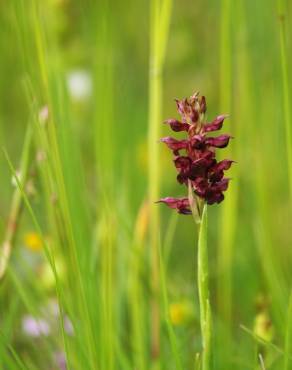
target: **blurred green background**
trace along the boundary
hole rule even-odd
[[[292,322],[288,310],[291,286],[292,238],[291,228],[292,192],[290,73],[291,50],[290,31],[292,3],[272,0],[172,0],[149,1],[117,0],[12,0],[0,2],[0,141],[4,151],[0,156],[0,232],[3,254],[8,231],[13,229],[9,247],[10,255],[0,285],[0,368],[5,369],[64,369],[63,356],[67,352],[67,369],[177,369],[173,355],[178,351],[183,369],[196,369],[196,354],[201,351],[196,275],[196,230],[191,217],[178,216],[167,208],[153,204],[159,197],[185,195],[186,189],[177,183],[170,153],[158,140],[161,136],[172,135],[161,121],[177,116],[174,98],[188,97],[198,90],[207,98],[207,121],[224,112],[230,115],[224,124],[224,131],[236,137],[222,155],[238,162],[230,172],[232,180],[224,202],[209,208],[209,234],[210,284],[214,326],[214,369],[261,369],[258,354],[262,355],[266,369],[290,369]],[[154,294],[160,305],[159,325],[161,349],[157,359],[151,350],[151,332],[153,324],[150,307],[153,272],[150,246],[156,236],[160,241],[163,267],[165,271],[168,303]],[[160,34],[162,42],[157,47],[166,47],[157,84],[162,88],[157,100],[161,113],[155,116],[162,123],[151,137],[151,81],[157,77],[153,71],[153,45]],[[168,25],[158,18],[157,31],[151,22],[151,7],[171,16]],[[13,168],[18,171],[22,162],[26,204],[13,176]],[[168,313],[178,347],[173,353],[166,325]],[[154,180],[156,185],[157,199],[149,199],[149,190]],[[152,176],[149,161],[159,162],[158,174]],[[25,323],[28,316],[35,321],[27,331]],[[66,321],[69,317],[73,332],[66,331]],[[56,284],[53,271],[56,263],[59,279]],[[61,312],[54,315],[58,299]],[[163,285],[158,275],[158,292]]]

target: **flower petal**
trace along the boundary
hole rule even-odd
[[[201,150],[205,149],[206,145],[206,140],[205,136],[198,134],[200,135],[195,135],[191,138],[190,142],[192,150],[193,149]]]
[[[169,124],[172,130],[176,132],[184,131],[188,131],[190,125],[186,123],[183,123],[175,119],[169,119],[164,122],[164,123]]]
[[[225,115],[219,115],[210,123],[208,123],[203,126],[204,132],[208,132],[220,130],[222,127],[224,120],[229,116]]]
[[[213,183],[220,181],[224,176],[224,171],[229,169],[232,164],[234,161],[226,159],[213,165],[209,170],[208,176],[210,181]]]
[[[206,113],[207,107],[206,103],[206,99],[205,96],[201,96],[200,103],[200,107],[201,113]]]
[[[192,213],[190,209],[189,201],[188,198],[181,198],[165,197],[156,202],[158,203],[162,203],[166,204],[169,207],[173,209],[177,209],[178,213],[187,215]]]
[[[179,156],[174,159],[174,162],[177,169],[189,170],[191,163],[191,159],[189,157],[185,156]]]
[[[174,138],[170,137],[165,137],[160,140],[165,143],[172,151],[173,149],[174,154],[178,155],[178,151],[186,148],[188,144],[188,140],[178,140]]]
[[[206,199],[207,204],[211,205],[215,203],[219,203],[218,204],[224,200],[224,196],[222,192],[218,191],[219,192],[213,191],[208,191],[206,194],[205,201]]]
[[[231,137],[232,136],[224,134],[217,137],[212,137],[206,138],[206,144],[214,147],[221,148],[225,148],[228,144]]]
[[[212,171],[219,171],[224,170],[224,171],[229,169],[234,162],[235,161],[226,159],[224,160],[223,160],[217,163],[212,167]]]

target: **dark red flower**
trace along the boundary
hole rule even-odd
[[[164,123],[169,124],[173,131],[177,132],[184,131],[188,131],[190,125],[186,123],[183,123],[175,119],[169,119],[164,122]]]
[[[206,142],[207,145],[212,146],[219,148],[225,148],[228,144],[231,137],[232,136],[224,134],[217,137],[211,137],[207,138],[205,142]]]
[[[220,130],[222,127],[224,120],[229,116],[225,115],[219,115],[210,123],[205,124],[203,127],[204,132],[208,132]]]
[[[174,161],[175,165],[179,172],[177,179],[180,183],[183,183],[187,181],[189,177],[189,174],[192,162],[190,158],[185,156],[179,156],[174,159]]]
[[[174,154],[178,155],[179,151],[179,150],[184,149],[186,148],[188,144],[188,140],[178,140],[174,138],[170,137],[165,137],[160,140],[163,142],[172,150]]]
[[[170,119],[165,122],[176,132],[183,131],[187,132],[187,139],[180,140],[170,137],[166,137],[161,139],[173,152],[175,156],[174,161],[175,166],[178,172],[177,179],[179,183],[187,185],[195,195],[190,197],[192,205],[193,203],[193,197],[198,209],[203,200],[208,204],[220,203],[224,198],[223,192],[228,188],[229,179],[224,177],[224,171],[228,170],[234,161],[226,159],[219,162],[216,159],[216,148],[223,148],[227,146],[231,137],[230,135],[225,134],[214,137],[207,136],[209,132],[220,130],[227,115],[219,115],[211,123],[204,123],[204,115],[207,109],[205,97],[196,93],[188,99],[176,100],[178,112],[181,116],[181,121],[174,119]],[[159,200],[172,208],[177,209],[179,213],[186,214],[192,213],[188,197],[178,199],[169,197]],[[180,155],[180,150],[184,150],[184,155]]]
[[[225,178],[220,181],[208,187],[205,194],[205,199],[208,205],[209,204],[219,203],[224,200],[223,190],[224,191],[226,191],[228,187],[229,179]]]
[[[209,180],[213,183],[219,181],[223,178],[225,169],[226,170],[228,170],[234,161],[230,160],[224,160],[220,162],[213,165],[209,170]]]
[[[189,214],[193,213],[191,212],[188,198],[177,198],[167,197],[159,200],[157,203],[163,203],[165,204],[169,207],[173,209],[177,209],[178,213],[183,214]]]

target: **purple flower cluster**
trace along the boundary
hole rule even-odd
[[[215,137],[207,136],[211,132],[216,131],[221,129],[226,115],[218,115],[212,122],[208,123],[204,122],[206,110],[206,98],[196,93],[188,99],[176,100],[178,111],[181,117],[181,121],[174,119],[169,119],[165,121],[174,132],[187,132],[187,139],[178,140],[172,137],[165,137],[161,139],[173,153],[174,157],[174,164],[178,172],[177,179],[180,184],[184,184],[193,190],[196,199],[200,199],[208,204],[220,203],[224,198],[223,192],[228,188],[229,179],[224,177],[224,171],[228,170],[234,161],[226,159],[217,163],[215,148],[225,148],[228,144],[231,136],[225,134]],[[166,197],[158,201],[166,204],[171,208],[175,209],[182,214],[192,214],[189,198],[178,198]],[[182,150],[184,154],[181,154]]]

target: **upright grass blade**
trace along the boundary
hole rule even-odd
[[[11,355],[14,360],[16,365],[17,365],[16,369],[25,370],[29,370],[29,369],[19,356],[15,350],[10,344],[6,344],[6,345],[8,349],[11,354]],[[2,341],[2,338],[5,343],[7,342],[5,338],[4,339],[2,334],[0,331],[0,334],[1,341]]]
[[[284,358],[284,365],[283,370],[287,370],[291,369],[292,365],[291,355],[292,353],[292,293],[290,293],[289,303],[287,312],[286,329],[285,339]]]
[[[159,218],[159,210],[154,203],[159,197],[160,180],[159,173],[159,147],[157,143],[160,136],[162,101],[162,74],[170,20],[172,0],[151,0],[150,5],[150,50],[149,73],[149,115],[148,138],[148,190],[150,205],[150,225],[151,265],[152,287],[151,312],[151,351],[154,362],[159,359],[160,353],[160,319],[158,298],[159,296],[159,261],[158,252]]]
[[[60,309],[60,320],[62,336],[64,346],[67,359],[68,359],[68,350],[67,339],[65,334],[64,323],[64,314],[62,298],[62,292],[61,285],[59,280],[58,273],[56,268],[54,256],[47,243],[39,223],[34,212],[25,192],[22,184],[19,180],[7,152],[4,149],[4,154],[11,171],[17,183],[17,185],[27,209],[38,232],[42,240],[42,245],[43,243],[45,255],[49,263],[53,273],[56,284],[56,292]],[[69,367],[69,362],[67,361],[68,365]]]
[[[282,76],[283,98],[284,121],[285,127],[286,149],[287,160],[287,164],[289,188],[290,199],[292,200],[292,148],[291,117],[290,93],[289,68],[287,54],[287,41],[286,20],[287,14],[285,6],[285,0],[278,0],[278,6],[280,25],[280,44],[281,60]]]
[[[200,360],[201,362],[200,353],[197,353],[195,357],[195,363],[194,370],[200,370],[201,366]]]
[[[261,370],[266,370],[266,368],[262,354],[259,354],[259,359]]]
[[[256,234],[258,250],[262,265],[264,275],[269,292],[273,299],[277,304],[272,308],[274,312],[274,316],[281,334],[284,330],[286,304],[288,295],[287,286],[281,267],[278,261],[278,256],[276,255],[272,235],[273,222],[269,218],[269,195],[265,186],[266,179],[264,175],[263,166],[262,162],[256,161],[257,169],[255,178],[256,206],[258,211],[256,227]]]
[[[220,316],[224,321],[224,330],[227,336],[230,336],[231,317],[232,305],[232,275],[231,271],[233,251],[233,246],[236,227],[236,216],[237,206],[236,208],[237,197],[236,186],[231,185],[225,200],[222,205],[219,230],[218,261],[218,274],[217,303]],[[224,113],[231,114],[231,87],[232,68],[231,49],[231,16],[232,8],[230,0],[221,0],[221,7],[220,42],[220,110]],[[232,152],[231,146],[227,149],[226,157],[236,158]],[[231,177],[237,177],[233,175],[235,170],[235,165],[231,170]],[[234,134],[232,127],[231,129],[232,134]],[[232,116],[230,121],[232,122]]]
[[[142,282],[142,275],[145,258],[145,238],[148,226],[149,216],[149,203],[144,201],[141,205],[136,220],[131,257],[129,280],[130,297],[129,298],[131,309],[131,320],[132,324],[131,337],[131,342],[133,354],[133,360],[134,366],[142,370],[147,370],[147,365],[146,361],[147,357],[147,351],[145,351],[146,343],[145,329],[146,327],[144,320],[145,310],[145,295]]]
[[[118,342],[117,333],[116,311],[115,302],[118,301],[115,294],[116,265],[118,258],[115,234],[116,226],[116,218],[112,215],[117,213],[117,200],[115,196],[114,169],[114,155],[115,151],[114,134],[115,103],[114,86],[115,77],[113,36],[114,28],[111,15],[111,6],[109,1],[105,0],[97,3],[92,8],[98,21],[94,36],[95,44],[95,59],[94,68],[95,96],[96,102],[94,114],[94,136],[96,171],[96,181],[98,185],[98,193],[96,205],[96,229],[100,229],[100,237],[98,241],[98,250],[100,262],[99,274],[101,303],[100,312],[100,333],[99,331],[101,369],[107,369],[111,370],[116,367],[117,362],[115,352],[116,342]]]
[[[221,321],[218,327],[218,335],[215,337],[219,340],[216,347],[218,355],[218,362],[222,367],[226,367],[229,360],[231,337],[232,307],[232,270],[233,248],[237,223],[237,184],[231,183],[225,200],[220,208],[218,245],[217,260],[217,298],[218,316]],[[232,70],[233,66],[232,53],[231,22],[233,9],[234,7],[231,0],[221,0],[220,35],[220,98],[220,112],[230,114],[230,119],[226,121],[226,125],[231,124],[230,133],[235,136],[233,121],[232,102]],[[234,143],[226,149],[225,154],[227,158],[236,158],[233,147]],[[230,171],[230,177],[237,179],[236,172],[236,166],[233,166]],[[219,344],[223,340],[226,347],[225,351],[219,348]]]
[[[198,246],[198,255],[197,259],[198,267],[198,289],[199,293],[200,315],[201,332],[203,351],[201,358],[202,366],[202,370],[211,370],[211,357],[212,325],[210,302],[209,294],[208,275],[209,275],[208,268],[208,257],[207,234],[207,206],[205,205],[203,210],[201,222],[199,225]]]
[[[12,249],[13,242],[18,224],[23,201],[22,196],[20,191],[17,186],[13,195],[10,213],[8,220],[7,228],[3,243],[1,248],[0,263],[0,281],[4,276],[6,271],[7,265],[9,261]],[[30,156],[32,140],[32,129],[30,123],[27,128],[21,159],[20,172],[20,180],[24,187],[27,180],[27,176],[29,165]]]
[[[96,337],[89,308],[89,302],[92,296],[88,290],[88,282],[85,262],[87,258],[86,253],[88,249],[83,247],[88,238],[80,237],[84,231],[84,216],[81,223],[79,218],[84,212],[78,201],[80,188],[75,176],[72,176],[73,171],[71,154],[76,152],[71,136],[66,136],[70,131],[70,123],[67,112],[68,102],[65,97],[63,82],[59,75],[63,75],[62,65],[59,59],[52,58],[52,54],[58,55],[59,50],[54,33],[46,28],[47,24],[42,19],[43,12],[42,4],[33,0],[33,31],[37,52],[38,68],[40,72],[42,84],[42,94],[49,107],[50,119],[45,133],[47,141],[46,153],[49,157],[51,169],[50,177],[51,183],[58,196],[58,209],[62,227],[57,236],[62,245],[68,246],[66,250],[70,267],[70,272],[68,276],[70,280],[71,295],[69,299],[77,303],[72,307],[76,317],[83,322],[79,325],[83,341],[79,340],[80,347],[87,352],[86,358],[80,355],[79,362],[82,358],[87,362],[86,366],[91,369],[96,369],[98,359]]]
[[[183,369],[178,348],[176,336],[169,317],[169,306],[166,281],[165,267],[162,256],[161,249],[162,248],[159,248],[159,252],[160,272],[161,286],[163,299],[164,309],[164,314],[166,322],[168,334],[171,346],[172,354],[173,354],[176,367],[177,370],[183,370]]]

